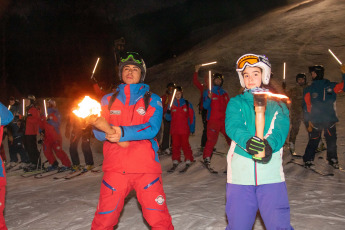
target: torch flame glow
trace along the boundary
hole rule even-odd
[[[273,97],[281,99],[287,99],[289,98],[285,95],[281,94],[276,94],[269,92],[256,92],[253,94],[265,94],[269,97]]]
[[[78,104],[79,108],[77,110],[73,110],[73,113],[77,116],[81,118],[85,118],[91,115],[96,115],[99,117],[100,117],[101,107],[100,103],[99,103],[95,100],[90,98],[89,96],[85,96],[83,100]]]

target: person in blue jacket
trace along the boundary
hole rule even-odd
[[[232,142],[227,157],[226,213],[228,218],[228,223],[227,230],[234,229],[248,230],[252,229],[258,209],[264,222],[266,229],[293,229],[290,224],[290,209],[287,192],[282,163],[283,147],[289,131],[289,112],[286,106],[283,102],[277,100],[267,99],[265,114],[264,139],[262,139],[256,136],[254,101],[254,93],[267,91],[263,85],[268,85],[271,73],[271,66],[268,60],[265,56],[252,54],[247,54],[242,56],[238,59],[236,68],[240,81],[241,85],[244,89],[243,93],[235,97],[230,99],[226,110],[225,129]],[[265,157],[259,158],[253,156],[265,150]]]
[[[6,184],[6,174],[4,165],[3,161],[0,156],[0,229],[7,230],[7,229],[3,213],[4,213],[5,205]],[[0,104],[0,145],[1,145],[3,134],[3,128],[4,126],[9,124],[13,119],[13,115],[1,102]]]
[[[304,89],[303,96],[304,119],[307,124],[308,122],[309,141],[307,145],[303,159],[306,168],[315,167],[313,163],[314,157],[320,141],[322,132],[324,129],[324,134],[327,146],[327,159],[330,165],[337,169],[339,168],[336,143],[337,139],[336,130],[336,122],[339,121],[336,115],[335,106],[336,98],[336,94],[344,91],[345,69],[345,65],[341,66],[342,77],[343,81],[341,83],[331,82],[327,79],[324,79],[324,67],[320,65],[309,66],[309,72],[312,78],[312,84]]]

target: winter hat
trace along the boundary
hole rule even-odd
[[[119,78],[121,82],[122,80],[122,70],[125,65],[134,65],[138,66],[141,70],[141,77],[140,81],[141,83],[144,82],[145,77],[146,73],[146,66],[144,61],[138,53],[134,52],[126,52],[124,56],[124,58],[120,58],[119,67]]]
[[[305,84],[307,82],[306,75],[305,73],[300,73],[296,75],[296,83],[300,77],[301,78],[305,80]]]
[[[220,86],[222,86],[224,81],[224,76],[223,75],[219,73],[215,73],[214,75],[213,73],[212,79],[213,77],[213,81],[218,78],[222,81],[221,82]]]
[[[247,66],[252,67],[257,67],[261,68],[262,72],[262,82],[264,85],[268,85],[270,80],[271,72],[271,64],[270,64],[268,59],[263,55],[250,54],[246,54],[242,56],[241,56],[236,63],[236,70],[239,76],[241,86],[245,89],[245,85],[242,73]]]
[[[314,72],[317,74],[317,78],[316,76],[313,80],[319,80],[323,79],[324,75],[324,67],[321,65],[313,65],[315,66],[310,66],[309,69],[309,73]]]

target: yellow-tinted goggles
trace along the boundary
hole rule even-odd
[[[260,60],[258,56],[252,55],[247,55],[243,57],[237,62],[237,69],[242,69],[245,65],[247,63],[251,65],[258,63]]]

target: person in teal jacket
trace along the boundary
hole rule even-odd
[[[281,101],[268,98],[265,113],[264,139],[262,139],[256,136],[255,120],[254,99],[253,93],[269,91],[262,86],[269,83],[271,72],[271,66],[268,60],[265,56],[252,54],[246,54],[238,59],[236,69],[238,73],[241,85],[244,89],[243,93],[229,100],[226,111],[225,127],[227,135],[233,140],[230,147],[227,157],[226,213],[228,218],[228,223],[227,230],[234,229],[248,230],[252,229],[258,208],[267,230],[268,229],[293,229],[290,224],[290,210],[282,163],[283,146],[289,131],[289,112],[285,104]],[[264,150],[266,157],[260,158],[253,156]]]

